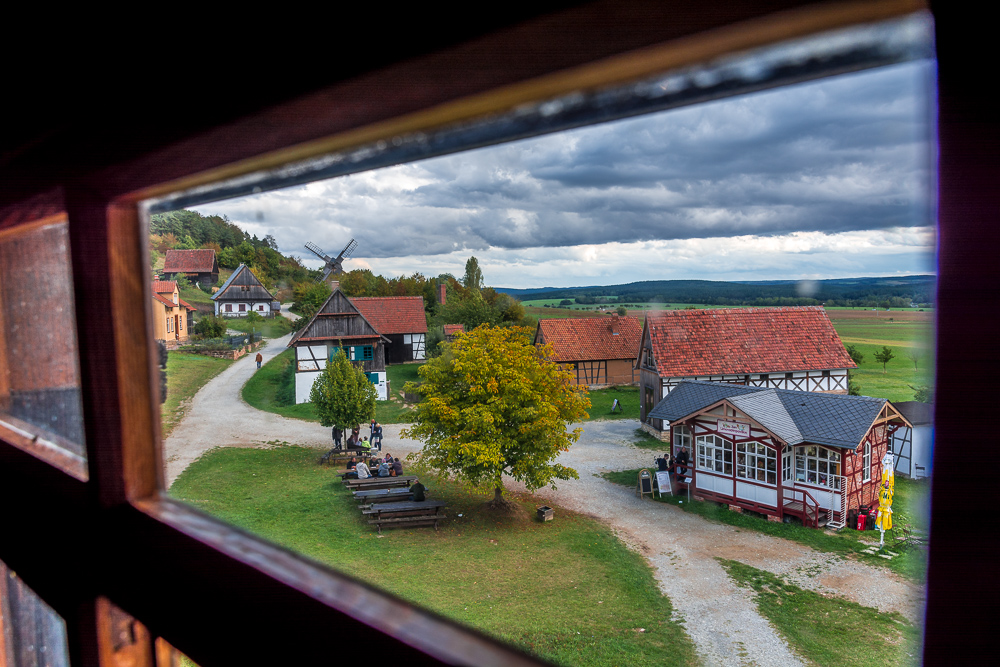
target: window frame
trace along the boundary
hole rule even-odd
[[[218,132],[149,151],[79,182],[54,180],[70,220],[74,284],[79,310],[78,321],[84,389],[90,480],[83,483],[33,455],[15,434],[0,431],[0,507],[15,507],[13,493],[26,491],[33,502],[8,516],[7,534],[38,540],[14,539],[0,546],[0,556],[68,621],[73,664],[112,664],[99,647],[101,618],[96,601],[107,595],[137,616],[156,633],[179,638],[204,666],[287,655],[293,645],[297,656],[330,656],[326,632],[334,620],[346,634],[382,640],[383,655],[427,662],[427,650],[473,663],[487,655],[509,664],[537,664],[532,659],[418,609],[400,623],[371,615],[371,609],[403,608],[389,596],[256,539],[161,495],[158,486],[162,482],[151,322],[138,276],[149,274],[143,235],[142,200],[181,187],[280,164],[304,151],[316,154],[370,137],[391,135],[394,126],[351,117],[334,121],[312,121],[306,136],[276,132],[257,143],[209,157],[210,150],[189,159],[191,145],[209,147],[243,127],[236,121],[220,124]],[[804,26],[784,15],[760,26],[762,10],[727,11],[696,26],[729,29],[729,42],[701,44],[685,57],[695,62],[738,47],[909,12],[918,6],[873,2],[870,9],[839,17],[815,11],[819,18]],[[469,109],[440,111],[414,119],[406,115],[496,89],[506,82],[484,76],[479,91],[459,86],[412,97],[390,109],[389,119],[399,119],[397,128],[426,127],[470,113]],[[625,69],[616,61],[617,71],[560,73],[520,94],[535,99],[598,80],[625,79],[651,65],[641,63]],[[178,590],[215,604],[181,618],[167,602]],[[583,45],[574,54],[581,67],[606,56],[571,32],[566,44]],[[82,553],[72,572],[60,567],[53,554],[68,552],[67,545],[93,544]],[[273,608],[265,617],[275,638],[262,638],[257,628],[266,595]],[[668,45],[696,29],[685,27],[659,37]],[[568,66],[564,63],[542,62],[542,74]],[[283,115],[304,108],[291,101],[280,108]],[[489,99],[476,101],[475,114],[490,109]],[[523,33],[513,32],[504,38],[516,45]],[[170,554],[156,553],[156,545],[171,544]],[[227,630],[234,632],[225,645],[218,638]],[[283,619],[280,610],[295,610],[294,618]],[[617,43],[610,56],[630,50]],[[511,75],[515,82],[529,78],[521,71]],[[271,118],[261,111],[250,124]],[[438,646],[428,646],[429,630]],[[131,322],[144,322],[137,334]],[[351,595],[365,604],[350,605]],[[439,633],[454,630],[443,642]],[[712,6],[699,11],[711,16]]]

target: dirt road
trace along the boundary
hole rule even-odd
[[[733,585],[715,558],[734,559],[787,577],[800,586],[825,593],[835,594],[884,611],[898,611],[917,623],[922,615],[923,589],[889,572],[831,554],[819,553],[803,545],[710,522],[669,505],[636,498],[632,490],[606,482],[598,473],[652,465],[653,453],[630,445],[636,424],[630,421],[585,422],[583,437],[558,461],[577,470],[581,479],[559,483],[558,490],[544,489],[535,493],[551,503],[592,516],[612,527],[622,540],[650,560],[663,593],[673,601],[677,618],[683,621],[706,665],[795,665],[802,664],[759,613],[747,591]],[[206,385],[193,399],[190,411],[165,442],[166,474],[168,486],[193,461],[213,447],[267,447],[285,442],[325,449],[332,445],[330,430],[317,424],[285,418],[253,409],[240,399],[240,389],[257,369],[252,358],[244,357]],[[401,457],[419,448],[419,443],[399,438],[400,425],[385,425],[385,450]],[[285,349],[288,336],[270,341],[262,353],[266,362]]]

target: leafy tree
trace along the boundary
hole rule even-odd
[[[477,259],[472,255],[467,261],[465,269],[465,273],[463,283],[466,289],[471,289],[478,290],[482,288],[483,284],[483,275],[479,267]]]
[[[577,472],[553,461],[579,439],[582,429],[567,432],[567,424],[585,418],[590,402],[585,389],[571,383],[572,375],[553,360],[551,346],[538,348],[531,344],[532,330],[521,327],[481,327],[464,334],[419,369],[423,384],[406,383],[405,391],[419,393],[422,399],[416,410],[414,423],[402,435],[423,440],[425,444],[416,459],[434,469],[453,474],[471,487],[495,492],[491,507],[500,509],[508,504],[503,495],[503,475],[508,475],[532,490],[554,483],[557,479],[578,479]]]
[[[358,424],[369,422],[374,417],[377,394],[375,387],[368,379],[362,368],[351,363],[342,349],[338,348],[311,388],[310,401],[315,404],[317,413],[323,426],[330,427],[335,426],[347,430]]]
[[[922,359],[924,355],[924,351],[918,347],[911,347],[907,352],[907,357],[913,362],[915,371],[918,369],[918,362]]]
[[[857,350],[855,345],[851,344],[846,346],[845,348],[849,355],[852,360],[860,367],[860,366],[864,359],[864,354]]]
[[[562,299],[558,305],[562,307],[567,306],[572,306],[573,304],[573,300],[569,299]]]
[[[932,403],[934,394],[932,385],[917,385],[919,386],[908,385],[915,392],[914,399],[916,401],[927,403]]]
[[[849,378],[848,383],[848,395],[855,396],[861,396],[861,391],[860,384],[855,380],[853,378]]]
[[[886,364],[895,357],[893,351],[888,346],[883,346],[881,351],[874,352],[875,361],[883,364],[883,372],[886,373]]]
[[[294,300],[292,308],[298,312],[306,319],[312,316],[323,304],[330,297],[331,291],[330,287],[327,283],[305,282],[296,285],[293,292],[294,296]]]
[[[196,322],[194,329],[195,334],[203,338],[219,338],[223,336],[227,329],[227,324],[224,320],[213,315],[207,315]]]
[[[616,309],[616,313],[620,316],[626,316],[627,314],[627,308],[623,305],[621,306],[620,306]]]

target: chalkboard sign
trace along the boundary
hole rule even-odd
[[[659,495],[662,497],[665,493],[672,495],[672,490],[670,476],[670,471],[658,471],[656,474],[656,478]]]
[[[652,478],[649,471],[644,469],[639,472],[637,483],[637,493],[641,498],[643,494],[648,494],[652,497],[653,493],[652,484]]]

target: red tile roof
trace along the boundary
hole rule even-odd
[[[416,296],[412,297],[355,297],[349,299],[364,317],[379,333],[384,335],[414,333],[427,333],[427,328],[423,297]]]
[[[446,336],[452,336],[460,332],[464,333],[465,329],[463,324],[444,324],[443,327],[443,331]]]
[[[197,309],[196,307],[179,298],[179,304],[189,309],[189,310],[196,311]]]
[[[557,360],[568,362],[613,359],[636,359],[642,335],[642,330],[637,317],[630,316],[622,317],[615,315],[610,317],[569,319],[554,318],[540,320],[535,340],[552,344]]]
[[[783,307],[779,308],[750,308],[647,312],[645,326],[649,329],[657,370],[661,377],[680,377],[856,368],[856,364],[850,358],[824,309],[820,307]]]
[[[163,273],[176,273],[180,272],[191,273],[211,273],[215,268],[215,251],[211,249],[197,249],[193,250],[167,250],[163,269]]]
[[[152,288],[154,292],[162,294],[167,293],[172,293],[177,288],[176,281],[153,280],[152,284]]]
[[[154,300],[158,301],[163,304],[171,308],[177,306],[171,300],[164,297],[154,291],[153,296]]]

